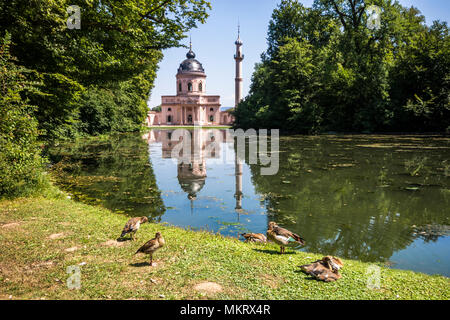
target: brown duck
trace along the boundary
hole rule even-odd
[[[305,241],[302,237],[284,228],[280,227],[274,222],[269,222],[267,233],[267,239],[272,241],[280,245],[280,252],[281,254],[285,252],[285,247],[296,247],[300,245],[304,245]]]
[[[245,242],[266,243],[267,241],[267,239],[265,235],[261,233],[244,233],[240,235],[243,236],[245,238]]]
[[[321,281],[330,282],[335,281],[341,278],[339,271],[343,266],[343,262],[338,258],[330,256],[326,256],[321,259],[314,262],[310,264],[300,266],[301,270],[306,273]]]
[[[134,240],[134,236],[135,234],[139,229],[141,224],[148,222],[148,218],[146,217],[134,217],[136,218],[131,218],[125,225],[122,232],[121,237],[122,238],[126,236],[124,235],[130,234],[131,236],[131,240]]]
[[[164,246],[165,245],[165,241],[160,232],[157,232],[154,239],[151,239],[140,248],[139,248],[135,254],[142,253],[151,255],[150,256],[150,266],[152,266],[152,261],[153,253]]]

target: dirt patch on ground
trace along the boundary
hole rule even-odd
[[[53,234],[52,233],[49,237],[48,235],[48,239],[54,240],[64,238],[65,236],[65,234],[63,233],[57,233]]]
[[[75,247],[68,248],[63,251],[70,253],[71,253],[76,251],[80,249],[80,248],[79,246],[75,246]]]
[[[163,282],[163,280],[158,278],[142,279],[142,277],[135,273],[131,274],[131,277],[129,272],[121,273],[121,279],[120,286],[130,290],[139,291],[137,290],[146,291],[153,291],[157,292],[159,287]]]
[[[101,244],[102,246],[113,247],[121,247],[125,245],[125,242],[123,241],[111,240],[109,240]]]
[[[6,228],[4,229],[10,228],[14,228],[20,226],[21,222],[11,222],[13,223],[9,223],[1,225],[1,228]]]
[[[215,294],[220,292],[223,290],[222,286],[214,282],[203,282],[199,283],[194,286],[194,290],[195,290],[202,293],[209,294]]]
[[[47,269],[53,267],[56,263],[53,261],[42,261],[40,262],[35,262],[31,264],[31,268],[35,269],[38,268],[43,268]]]
[[[0,274],[3,278],[3,281],[7,283],[20,283],[25,284],[30,287],[37,284],[42,278],[38,275],[45,274],[48,270],[57,266],[57,263],[54,261],[37,261],[30,264],[24,265],[19,265],[11,263],[7,263],[0,264]]]
[[[276,289],[280,287],[280,286],[283,282],[283,280],[273,275],[265,274],[261,276],[262,281],[268,286],[273,289]]]

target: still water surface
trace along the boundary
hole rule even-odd
[[[280,167],[277,176],[262,176],[260,165],[235,161],[235,142],[226,139],[225,130],[200,130],[193,140],[198,149],[186,154],[192,160],[190,164],[183,164],[173,156],[177,143],[172,140],[174,132],[170,130],[153,130],[143,136],[132,134],[119,135],[103,140],[90,140],[82,143],[57,145],[48,151],[57,183],[79,200],[104,206],[116,212],[136,216],[148,215],[156,222],[197,229],[204,229],[235,237],[246,231],[265,233],[268,221],[273,220],[302,236],[308,244],[300,250],[373,262],[382,262],[394,268],[407,269],[432,274],[450,275],[450,138],[441,137],[338,135],[281,137],[280,142]]]

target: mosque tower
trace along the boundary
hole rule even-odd
[[[242,99],[243,86],[242,69],[242,62],[244,58],[244,56],[242,53],[242,47],[243,43],[240,38],[240,25],[238,25],[238,38],[235,43],[236,47],[236,53],[234,57],[234,58],[236,62],[236,68],[235,89],[235,106],[236,108]]]

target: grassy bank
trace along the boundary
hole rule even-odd
[[[105,209],[86,205],[67,199],[53,200],[41,198],[30,198],[0,202],[0,299],[203,299],[207,298],[228,299],[450,299],[449,279],[441,276],[430,276],[412,272],[381,268],[381,289],[367,289],[366,284],[366,271],[370,264],[344,259],[343,278],[335,283],[319,282],[300,272],[298,266],[322,257],[323,255],[289,251],[287,255],[278,255],[279,248],[274,245],[252,245],[202,232],[196,232],[155,224],[144,224],[137,235],[138,241],[115,242],[128,217],[114,214]],[[166,241],[166,247],[155,253],[156,267],[149,267],[147,256],[133,255],[140,245],[154,236],[156,231],[161,231]],[[81,269],[81,290],[68,290],[66,283],[69,276],[66,272],[67,267],[78,264]],[[218,285],[205,285],[203,289],[195,287],[204,282],[212,282]]]

